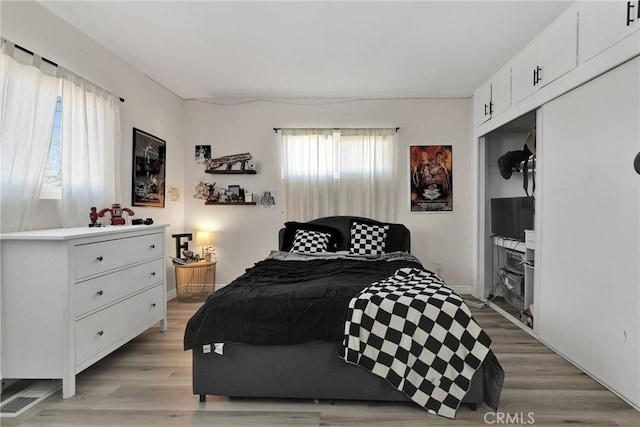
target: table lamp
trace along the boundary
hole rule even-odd
[[[213,232],[204,230],[198,230],[196,234],[195,245],[202,247],[202,254],[205,261],[211,261],[212,254],[214,254],[215,250],[212,246],[214,242],[214,237]]]

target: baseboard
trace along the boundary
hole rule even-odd
[[[167,299],[167,301],[177,298],[177,293],[176,289],[174,289],[166,293]],[[225,284],[215,284],[214,287],[215,291],[217,291],[221,289],[223,287],[227,285]]]
[[[450,288],[455,292],[460,295],[472,295],[473,293],[473,287],[471,286],[447,286]]]

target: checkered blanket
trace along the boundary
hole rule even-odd
[[[461,297],[448,288],[439,277],[430,272],[411,268],[403,268],[387,279],[372,284],[350,301],[345,328],[345,351],[344,358],[347,362],[358,365],[383,378],[429,412],[449,418],[454,418],[457,409],[470,386],[472,377],[489,352],[491,340],[475,321]]]

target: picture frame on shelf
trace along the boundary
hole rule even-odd
[[[166,151],[166,141],[146,132],[134,127],[133,130],[133,136],[132,201],[132,206],[158,207],[164,208],[165,204],[165,173]]]
[[[240,201],[241,191],[241,187],[238,185],[229,185],[228,188],[227,193],[232,201],[236,202]]]

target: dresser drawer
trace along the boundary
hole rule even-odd
[[[163,281],[164,277],[164,263],[163,259],[157,259],[152,261],[82,282],[75,284],[76,301],[75,312],[76,317],[82,316],[86,313],[109,304],[128,295],[133,294],[155,283]]]
[[[163,233],[157,233],[123,238],[79,245],[75,247],[76,264],[75,267],[75,276],[76,280],[124,266],[162,256]]]
[[[79,365],[102,351],[123,340],[126,336],[155,319],[160,320],[164,317],[164,286],[161,284],[150,289],[75,322],[76,346],[76,365]]]

